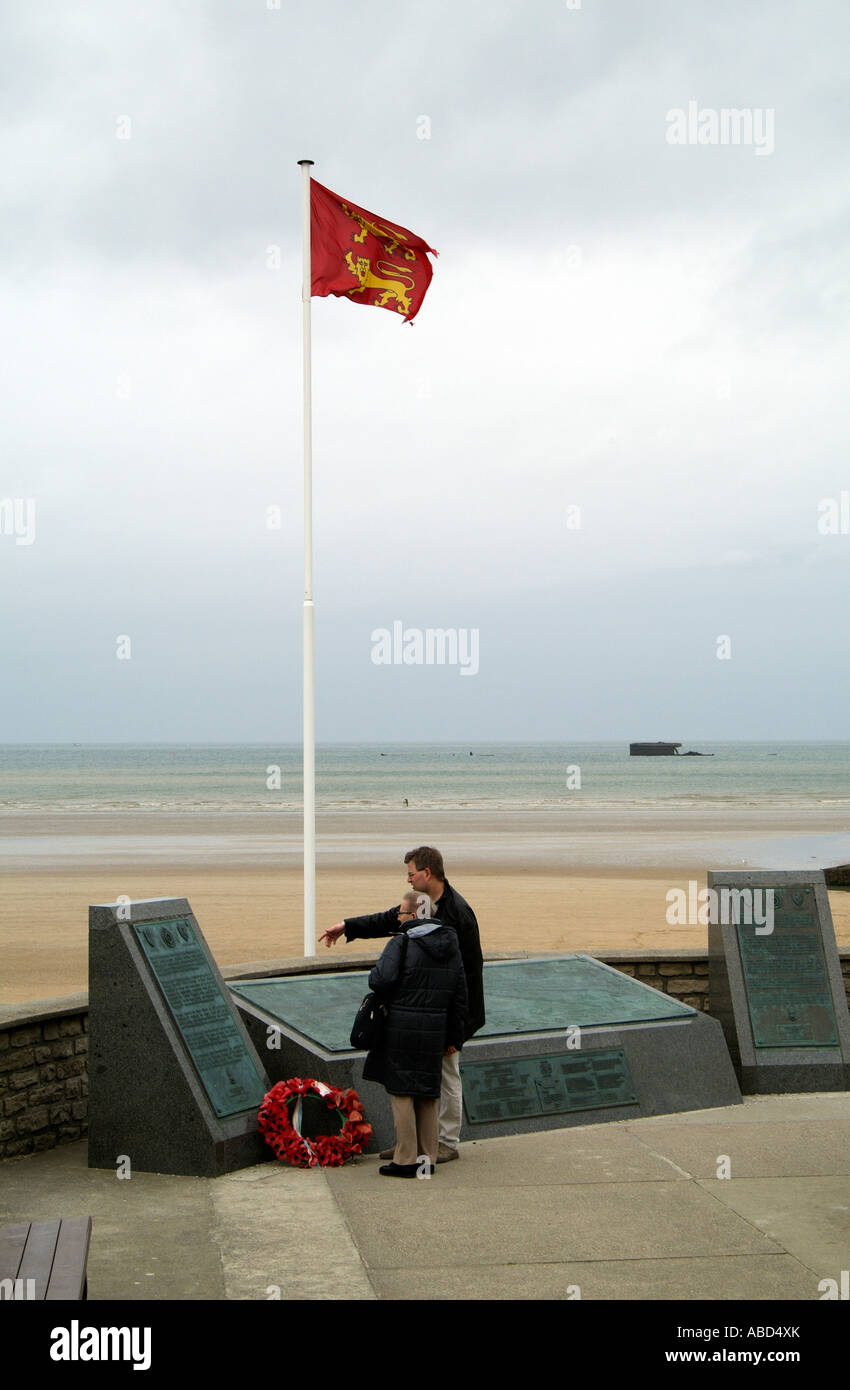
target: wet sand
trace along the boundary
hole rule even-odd
[[[383,866],[402,861],[405,851],[418,844],[436,844],[442,849],[448,870],[505,867],[568,871],[633,867],[643,869],[750,866],[813,863],[821,848],[827,863],[850,861],[850,841],[843,809],[817,804],[807,807],[752,807],[701,803],[658,807],[604,805],[524,809],[386,810],[348,810],[321,812],[317,819],[318,866]],[[295,868],[301,864],[302,824],[300,813],[289,811],[248,812],[188,811],[184,812],[102,811],[56,814],[14,812],[0,815],[0,868],[51,868],[97,865],[181,864]]]

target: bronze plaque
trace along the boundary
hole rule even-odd
[[[737,923],[737,935],[754,1045],[759,1048],[838,1047],[839,1041],[823,948],[814,886],[774,888],[774,930],[768,934],[757,934],[752,925]]]
[[[494,1122],[634,1104],[638,1101],[623,1048],[570,1051],[552,1054],[461,1063],[464,1105],[470,1124]]]
[[[694,1017],[694,1009],[592,958],[579,954],[542,960],[514,960],[484,963],[483,974],[487,1020],[477,1037],[511,1036],[516,1033],[564,1031],[571,1025],[585,1027]],[[368,971],[293,976],[234,982],[229,989],[330,1052],[350,1051],[350,1029],[358,1008],[368,989]]]
[[[196,939],[192,923],[186,917],[133,924],[134,931],[216,1115],[222,1117],[261,1107],[266,1088],[234,1016],[231,1003],[225,995],[202,947]]]

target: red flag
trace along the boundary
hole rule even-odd
[[[411,321],[419,311],[433,273],[427,253],[437,254],[424,240],[407,230],[346,201],[311,178],[311,242],[312,296],[322,297],[330,295],[348,297],[354,302],[391,309]]]

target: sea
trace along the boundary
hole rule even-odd
[[[322,743],[316,749],[316,797],[318,810],[395,809],[544,809],[551,806],[618,809],[707,807],[796,809],[833,808],[837,817],[850,809],[850,742],[751,742],[699,743],[696,756],[688,756],[685,744],[679,756],[631,757],[625,743],[474,743]],[[196,812],[270,812],[301,809],[302,801],[301,747],[293,744],[14,744],[0,745],[0,813],[41,812],[59,816],[102,811]]]
[[[455,859],[535,865],[548,870],[579,865],[605,868],[695,866],[815,868],[850,862],[850,743],[700,743],[690,756],[632,757],[623,743],[477,743],[324,743],[316,752],[319,863],[380,863],[408,830],[434,837]],[[292,744],[174,744],[0,744],[0,869],[107,861],[149,864],[161,860],[219,864],[300,864],[303,848],[301,748]]]

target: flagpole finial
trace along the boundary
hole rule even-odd
[[[316,162],[311,159],[300,159],[297,163],[301,166],[308,165],[312,165]]]

